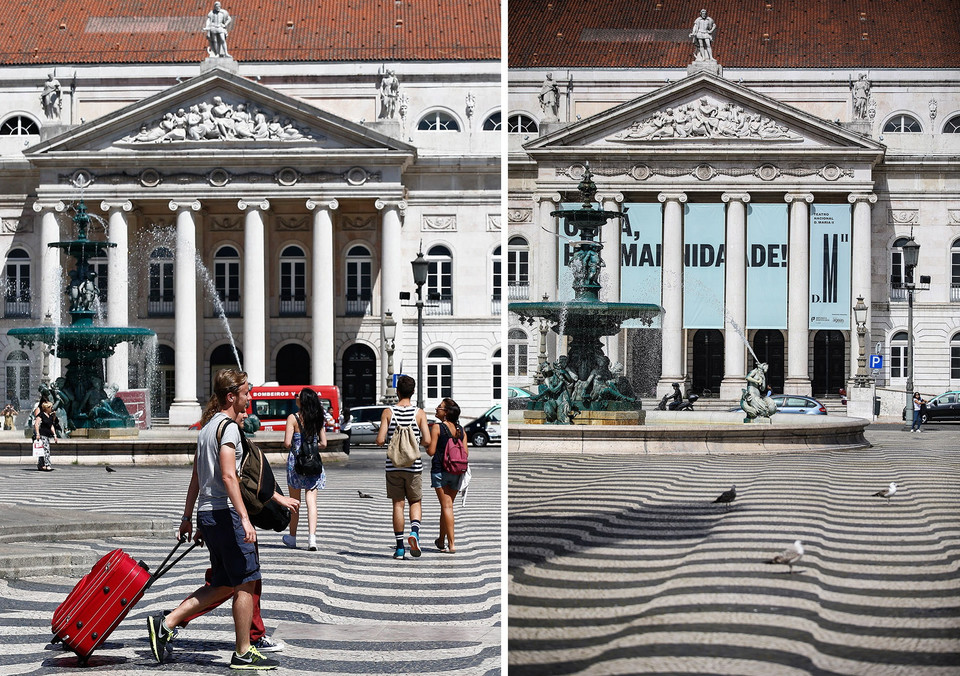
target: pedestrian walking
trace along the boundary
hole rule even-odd
[[[248,404],[250,388],[246,373],[233,369],[221,369],[214,379],[214,392],[203,414],[192,475],[186,498],[179,534],[203,541],[207,546],[212,570],[210,584],[199,588],[170,613],[151,616],[147,621],[152,654],[159,664],[165,662],[167,645],[173,638],[173,628],[185,620],[218,605],[228,598],[232,598],[236,649],[229,662],[232,669],[274,670],[280,663],[265,656],[249,642],[253,611],[253,596],[261,576],[256,545],[257,536],[241,496],[238,477],[243,448],[239,423]],[[295,512],[299,502],[275,492],[273,500]],[[197,533],[193,534],[192,517],[195,504],[197,509]],[[225,424],[218,439],[218,429],[223,421],[231,421],[238,424]]]
[[[56,431],[59,426],[59,421],[57,417],[53,412],[53,408],[52,403],[48,401],[43,401],[39,407],[39,412],[34,421],[34,440],[40,440],[43,445],[43,457],[38,458],[38,465],[37,469],[40,471],[51,471],[53,470],[50,460],[50,443],[56,443],[57,438]]]
[[[922,397],[919,392],[914,392],[913,399],[913,420],[911,428],[911,432],[915,432],[919,433],[921,429],[923,415],[925,414],[926,402]]]
[[[297,458],[306,440],[312,440],[322,451],[327,445],[325,426],[325,412],[316,392],[309,388],[302,388],[296,399],[298,413],[288,416],[285,429],[284,447],[289,449],[287,461],[287,481],[290,497],[300,503],[301,491],[305,491],[308,520],[308,551],[316,551],[317,501],[318,489],[325,489],[326,477],[322,467],[319,474],[301,474],[298,470]],[[289,535],[284,535],[282,539],[286,546],[296,549],[297,543],[298,514],[294,511],[291,515]]]
[[[421,556],[419,537],[422,514],[422,460],[419,453],[412,465],[405,467],[396,467],[388,455],[385,465],[387,495],[392,501],[392,516],[396,546],[394,558],[405,559],[404,534],[405,530],[404,515],[405,502],[409,502],[409,512],[411,531],[407,539],[413,557]],[[388,443],[401,428],[411,428],[419,446],[428,446],[431,438],[425,413],[410,402],[417,384],[411,376],[402,375],[397,378],[397,390],[398,402],[383,411],[376,442],[381,447]]]
[[[458,492],[463,475],[444,471],[444,460],[447,443],[450,439],[465,440],[465,434],[459,420],[461,410],[458,404],[451,398],[444,398],[436,409],[436,416],[439,422],[431,427],[431,437],[427,452],[432,458],[431,469],[431,485],[436,491],[441,508],[439,536],[434,542],[438,550],[451,554],[455,552],[454,525],[454,501]]]

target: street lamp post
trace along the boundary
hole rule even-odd
[[[423,254],[422,245],[416,259],[411,262],[414,280],[416,286],[417,300],[416,304],[417,312],[417,329],[418,333],[417,346],[417,367],[418,371],[417,384],[417,407],[424,409],[424,394],[425,384],[423,380],[423,311],[424,305],[422,289],[427,280],[429,265]]]
[[[866,370],[865,344],[866,326],[866,322],[868,306],[864,304],[862,296],[858,296],[856,305],[853,308],[855,316],[859,350],[858,359],[858,367],[854,382],[854,386],[860,388],[865,388],[870,386],[870,382]]]
[[[393,360],[397,324],[393,317],[391,311],[387,311],[382,322],[382,326],[384,345],[387,355],[387,371],[386,382],[387,384],[383,403],[389,405],[396,404],[398,400],[393,382],[394,371]]]
[[[913,310],[914,294],[916,287],[914,280],[914,269],[917,265],[919,256],[920,245],[916,242],[911,234],[908,240],[901,246],[905,271],[904,285],[907,290],[908,300],[908,325],[907,374],[906,389],[908,398],[912,397],[914,389],[914,361],[913,328]]]

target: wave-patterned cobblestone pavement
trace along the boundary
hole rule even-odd
[[[511,457],[509,472],[509,665],[511,676],[538,674],[835,674],[953,676],[960,674],[960,463],[956,430],[945,427],[920,436],[893,430],[869,432],[873,448],[858,452],[723,456]],[[792,569],[764,562],[801,539],[806,554]],[[901,487],[889,503],[872,495],[895,480]],[[711,502],[735,483],[738,497],[731,506]]]
[[[319,493],[318,553],[285,548],[278,533],[258,531],[264,580],[263,615],[270,634],[287,642],[287,649],[279,655],[282,673],[363,674],[500,674],[501,557],[500,552],[501,509],[499,452],[488,449],[470,454],[474,478],[464,506],[457,500],[458,554],[442,555],[433,548],[440,508],[425,474],[423,557],[394,561],[390,503],[385,496],[381,451],[357,449],[346,466],[328,466],[327,488]],[[160,667],[153,660],[146,637],[146,616],[174,607],[202,581],[209,557],[198,548],[149,590],[82,671],[73,653],[48,645],[51,614],[77,580],[59,576],[0,582],[0,674],[141,674],[148,670],[169,673],[226,673],[234,638],[229,603],[192,623],[174,643],[173,661]],[[179,521],[190,468],[121,468],[109,474],[101,467],[62,467],[52,474],[11,468],[17,479],[0,483],[0,504],[41,505],[129,514],[132,520],[147,515]],[[174,543],[172,538],[121,538],[74,543],[104,553],[118,547],[156,567]],[[374,500],[359,498],[358,490],[374,496]]]

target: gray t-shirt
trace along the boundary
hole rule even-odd
[[[226,424],[219,446],[216,437],[218,428],[221,422],[230,418],[223,412],[217,414],[201,430],[198,436],[198,446],[196,460],[197,475],[199,484],[198,511],[210,511],[230,508],[229,500],[222,477],[219,462],[220,446],[230,444],[235,448],[236,459],[235,464],[238,473],[242,454],[239,424]]]

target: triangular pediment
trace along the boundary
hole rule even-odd
[[[354,153],[414,156],[414,147],[371,129],[223,70],[213,70],[95,120],[90,121],[35,146],[24,153],[33,160],[63,154],[103,156],[157,155],[170,153],[215,151],[219,156],[261,150],[312,154],[318,151],[331,154]]]
[[[668,151],[677,153],[722,152],[810,152],[842,150],[883,152],[884,147],[868,138],[772,98],[710,74],[699,74],[663,87],[625,103],[551,132],[523,146],[532,156],[553,151],[570,151],[580,148],[611,153]]]

